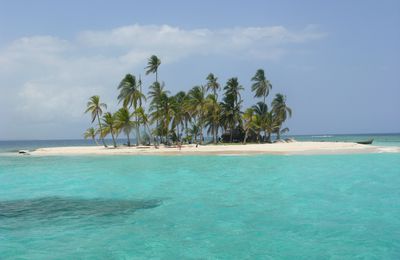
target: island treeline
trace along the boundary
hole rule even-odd
[[[259,69],[251,79],[252,83],[251,90],[260,101],[243,111],[242,107],[243,101],[241,93],[244,89],[237,77],[229,78],[223,87],[215,75],[211,73],[205,78],[205,84],[195,86],[187,92],[181,91],[173,95],[166,88],[164,82],[159,82],[158,71],[162,61],[154,55],[148,59],[145,74],[155,74],[155,80],[149,88],[147,95],[142,92],[142,79],[128,73],[117,86],[119,92],[118,101],[122,106],[119,110],[113,113],[106,111],[107,105],[101,102],[99,95],[90,96],[85,113],[91,113],[91,122],[98,126],[88,128],[84,134],[84,138],[90,138],[97,143],[97,136],[106,148],[105,137],[111,136],[113,147],[117,146],[116,140],[121,134],[127,138],[127,146],[131,146],[131,134],[135,135],[136,145],[153,145],[177,143],[204,143],[205,135],[212,136],[212,143],[253,142],[271,142],[271,135],[275,134],[278,141],[281,134],[288,131],[283,125],[287,118],[292,115],[292,110],[286,105],[286,96],[277,93],[268,107],[266,100],[273,85],[267,79],[263,69]],[[145,104],[148,100],[149,105],[146,110]]]

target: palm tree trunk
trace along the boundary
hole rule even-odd
[[[217,133],[216,129],[217,130],[215,126],[215,124],[213,124],[214,144],[217,144]],[[218,89],[214,88],[214,96],[216,101],[218,102],[217,95],[217,90]],[[214,111],[215,113],[216,108]]]
[[[180,136],[179,128],[179,124],[177,124],[176,128],[177,126],[177,137],[178,141],[180,141],[180,137],[179,134]]]
[[[145,126],[147,129],[149,133],[150,139],[150,145],[151,143],[151,139],[152,141],[153,137],[151,133],[151,131],[148,125],[149,124],[145,124]],[[155,148],[157,146],[156,142],[154,142]]]
[[[166,118],[165,123],[165,144],[168,144],[168,121]]]
[[[216,144],[217,142],[217,141],[216,134],[217,136],[216,131],[216,126],[217,125],[213,124],[213,143]]]
[[[102,128],[98,112],[97,113],[96,112],[97,116],[100,132],[100,137],[104,146],[104,147],[108,147],[107,146],[105,142],[103,137],[102,136]]]
[[[267,136],[267,132],[265,128],[264,130],[263,128],[264,134],[263,142],[266,142],[268,140]]]
[[[247,144],[246,143],[248,136],[249,129],[248,128],[245,132],[245,136],[243,142],[243,144]]]
[[[230,143],[234,142],[233,141],[233,128],[231,125],[230,132]]]
[[[139,123],[138,116],[136,116],[136,121],[138,124],[136,128],[135,127],[136,133],[136,145],[139,146],[140,140],[140,131],[139,127],[140,127]]]
[[[188,125],[188,121],[189,120],[185,119],[185,131],[186,139],[188,138],[189,132]],[[188,139],[187,141],[189,141]]]
[[[159,121],[157,117],[156,122],[156,136],[155,136],[157,140],[156,141],[158,145],[158,137],[159,125]],[[158,111],[158,107],[156,111],[157,111],[157,116],[158,118],[159,109]]]
[[[96,145],[100,145],[99,144],[94,136],[92,139],[94,143],[95,141]]]
[[[218,124],[215,128],[215,139],[217,139],[217,144],[218,142],[218,135],[219,129]]]
[[[111,129],[111,134],[113,142],[114,147],[116,148],[117,147],[115,139],[113,132],[113,129]]]
[[[140,131],[140,125],[138,125],[137,130],[137,137],[138,141],[137,139],[137,145],[140,145],[141,138]]]
[[[271,134],[272,133],[268,132],[267,141],[269,143],[271,143]]]
[[[125,133],[127,134],[127,145],[130,146],[131,146],[130,140],[129,133]]]
[[[280,140],[280,126],[277,131],[277,140]]]
[[[202,128],[204,127],[200,126],[201,127],[200,132],[200,143],[202,146],[203,142],[203,129]]]
[[[193,131],[195,142],[197,145],[197,140],[198,132],[196,128],[194,128],[192,129],[196,131]],[[194,119],[194,125],[192,126],[196,126],[197,125],[197,121],[195,116]]]

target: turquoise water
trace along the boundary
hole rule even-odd
[[[400,259],[400,154],[386,154],[299,156],[123,156],[52,157],[0,156],[0,259],[6,259],[360,259]]]

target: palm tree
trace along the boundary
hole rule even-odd
[[[219,78],[215,77],[213,73],[210,73],[207,77],[207,90],[212,90],[215,97],[217,98],[217,92],[219,88],[220,85],[219,84],[217,81],[218,79]]]
[[[146,98],[140,90],[141,80],[137,84],[136,77],[128,73],[120,83],[118,87],[120,91],[120,93],[118,97],[119,102],[123,102],[123,106],[129,108],[133,106],[134,110],[136,110],[139,104],[139,108],[140,106],[141,108],[142,100]],[[139,145],[140,139],[140,124],[137,124],[136,131],[136,145]],[[138,121],[137,117],[135,121]]]
[[[280,122],[276,119],[279,119],[274,115],[273,111],[268,111],[265,117],[264,131],[267,133],[266,142],[271,143],[271,134],[277,132],[275,131],[279,130],[280,124],[279,126]]]
[[[190,128],[189,124],[191,125],[193,121],[193,118],[191,109],[190,100],[188,95],[186,95],[184,99],[182,104],[183,120],[183,124],[184,124],[186,140],[189,141]]]
[[[255,124],[256,119],[255,116],[255,112],[253,108],[249,108],[244,112],[243,117],[243,127],[245,132],[245,136],[243,142],[243,144],[246,144],[247,139],[250,131],[254,131],[256,127],[256,122]]]
[[[118,133],[117,130],[116,125],[115,114],[113,115],[109,112],[108,112],[104,114],[102,119],[104,124],[103,132],[101,134],[104,138],[107,134],[111,134],[114,147],[116,148],[117,147],[115,139],[115,135]]]
[[[286,104],[286,98],[284,95],[277,93],[272,103],[272,109],[274,116],[278,122],[278,127],[276,131],[278,141],[280,138],[280,129],[282,125],[286,120],[286,119],[292,115],[292,110]]]
[[[131,130],[137,126],[136,122],[132,121],[132,115],[127,108],[121,108],[116,112],[115,117],[115,123],[116,129],[125,133],[127,137],[127,145],[129,146],[131,145],[130,140],[130,135],[129,137]]]
[[[159,122],[163,119],[162,106],[163,98],[165,98],[169,92],[164,89],[165,85],[164,83],[161,84],[157,82],[155,82],[150,86],[149,97],[151,98],[149,110],[151,113],[151,122],[156,122],[156,131],[158,131],[155,136],[161,136],[162,134],[159,130]]]
[[[191,126],[193,126],[188,130],[192,137],[192,141],[194,136],[194,140],[197,145],[197,138],[199,134],[200,131],[199,126],[197,123],[193,122],[192,122]]]
[[[92,124],[96,119],[97,117],[100,133],[102,133],[103,132],[102,127],[100,120],[100,116],[102,115],[103,111],[103,109],[107,109],[107,105],[105,103],[101,103],[100,101],[100,97],[97,95],[95,95],[90,98],[87,104],[87,108],[85,112],[86,113],[91,112],[92,122],[91,120]],[[102,142],[105,147],[107,147],[103,137],[101,137]]]
[[[263,69],[258,69],[256,73],[251,80],[254,81],[254,82],[251,89],[254,93],[255,91],[255,97],[263,97],[264,104],[265,102],[270,90],[272,89],[272,84],[266,79],[265,74]]]
[[[172,108],[174,116],[172,120],[172,129],[176,129],[176,134],[178,138],[178,141],[181,141],[181,136],[183,125],[184,120],[185,116],[185,112],[184,107],[185,101],[187,98],[186,93],[183,91],[179,91],[176,95],[172,97]]]
[[[194,86],[188,93],[188,98],[189,100],[186,105],[187,105],[186,109],[191,112],[191,113],[195,118],[195,124],[198,124],[198,126],[200,133],[200,144],[204,143],[203,142],[203,130],[205,115],[205,107],[206,99],[205,95],[206,91],[204,86]]]
[[[206,118],[205,117],[206,122],[206,126],[210,126],[209,127],[208,133],[212,132],[213,138],[213,143],[216,144],[217,142],[217,138],[218,130],[220,123],[221,111],[221,107],[217,100],[217,99],[216,95],[211,94],[207,96],[205,104]]]
[[[218,128],[218,124],[215,120],[219,119],[220,107],[218,103],[218,99],[217,90],[218,92],[220,86],[218,82],[218,78],[214,76],[213,72],[209,74],[206,79],[207,79],[207,90],[212,90],[213,94],[213,96],[208,99],[209,101],[207,107],[209,108],[207,112],[208,112],[208,118],[209,116],[211,120],[209,123],[211,128],[208,130],[211,130],[213,135],[213,143],[216,144],[218,140],[216,140]],[[214,109],[214,111],[213,111],[209,109]]]
[[[153,139],[151,131],[149,127],[149,118],[145,111],[141,106],[134,111],[134,114],[138,120],[138,123],[143,124],[146,130],[147,130],[150,137],[150,141],[149,146],[150,144],[152,139]],[[156,142],[154,142],[154,145],[157,146]]]
[[[268,106],[263,102],[258,102],[257,104],[252,107],[254,111],[257,116],[257,123],[259,127],[259,130],[264,132],[264,136],[261,141],[265,141],[267,124],[267,120]],[[259,138],[259,132],[257,138]]]
[[[230,136],[230,142],[234,141],[233,140],[233,133],[236,128],[237,125],[240,125],[240,120],[241,122],[240,116],[241,112],[240,111],[240,104],[237,106],[235,106],[234,98],[230,95],[224,97],[223,102],[219,105],[221,105],[221,119],[220,123],[223,127],[225,131],[226,132],[229,128]]]
[[[142,88],[142,84],[141,75],[139,74],[138,86],[139,92],[142,93],[142,97],[139,100],[139,107],[142,107],[142,99],[143,97],[144,101],[146,101],[146,97],[143,93]]]
[[[146,100],[146,96],[142,93],[141,89],[141,85],[142,83],[140,77],[138,81],[136,81],[135,75],[127,74],[124,78],[120,83],[118,87],[118,90],[120,90],[120,95],[119,93],[118,100],[119,102],[123,102],[123,106],[128,108],[132,107],[135,109],[142,106],[142,100]]]
[[[84,138],[87,139],[91,138],[96,144],[97,145],[99,145],[96,139],[97,131],[95,128],[91,127],[87,129],[84,134]]]
[[[245,89],[239,84],[238,79],[239,78],[233,77],[235,78],[230,78],[227,82],[225,87],[224,88],[225,92],[225,96],[229,96],[230,95],[233,99],[236,107],[237,106],[241,100],[241,96],[240,91]]]
[[[168,142],[168,136],[170,132],[169,130],[169,126],[174,115],[173,105],[174,101],[174,97],[170,97],[165,93],[164,93],[161,98],[161,123],[162,121],[161,127],[161,131],[162,133],[165,138],[165,144],[169,143]]]
[[[151,73],[155,73],[156,77],[156,82],[158,82],[158,68],[161,64],[161,60],[155,55],[152,55],[148,60],[148,64],[146,68],[146,75],[150,74]]]
[[[224,123],[230,130],[230,142],[234,141],[233,140],[233,133],[236,127],[237,126],[241,127],[241,109],[240,111],[242,101],[240,91],[244,89],[239,83],[237,78],[230,78],[227,82],[224,88],[225,91],[222,106],[222,119]]]

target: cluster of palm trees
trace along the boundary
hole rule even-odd
[[[217,77],[211,73],[206,77],[206,84],[195,86],[187,92],[181,91],[172,96],[166,88],[164,82],[158,82],[158,71],[161,61],[157,56],[153,55],[147,60],[146,75],[155,73],[155,81],[149,88],[147,97],[143,94],[141,77],[137,78],[133,75],[127,73],[118,86],[119,93],[118,100],[122,107],[114,113],[105,112],[107,105],[101,102],[99,96],[92,96],[87,104],[86,113],[90,112],[93,124],[96,120],[97,128],[92,127],[86,130],[84,137],[92,139],[97,144],[96,136],[99,136],[103,145],[107,146],[104,139],[110,135],[113,142],[113,147],[117,146],[116,139],[122,132],[126,137],[128,146],[132,145],[130,135],[135,132],[136,145],[144,144],[148,145],[152,143],[157,147],[160,143],[167,144],[175,142],[199,143],[203,144],[206,130],[207,136],[212,136],[212,142],[215,144],[221,141],[226,142],[271,142],[271,135],[275,133],[278,140],[282,132],[288,132],[288,128],[282,128],[283,123],[292,113],[291,109],[286,105],[286,97],[280,93],[276,95],[269,108],[266,101],[272,86],[262,69],[258,69],[252,80],[252,90],[257,98],[263,98],[260,102],[242,112],[242,101],[241,93],[244,89],[235,77],[229,79],[222,88]],[[147,112],[144,106],[148,103]],[[219,96],[222,89],[222,97]]]

